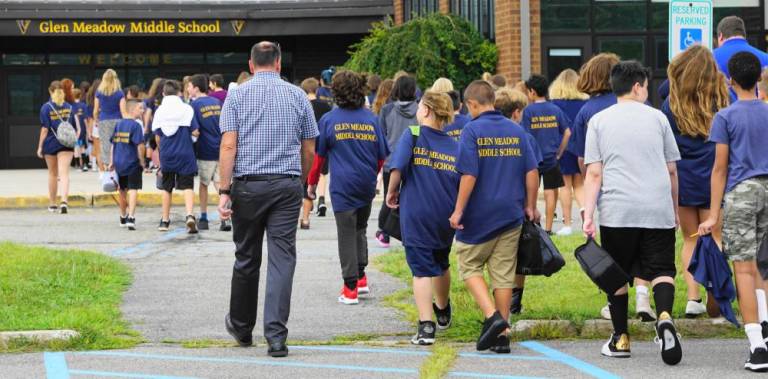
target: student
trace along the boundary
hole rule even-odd
[[[367,84],[369,88],[369,93],[367,96],[367,103],[370,107],[374,104],[375,98],[382,81],[381,76],[374,74],[367,77]]]
[[[391,94],[394,84],[394,80],[390,79],[385,79],[380,85],[378,90],[374,101],[371,108],[374,114],[379,115],[382,109],[385,105],[389,103]]]
[[[466,125],[462,133],[456,168],[461,175],[459,191],[454,211],[450,218],[450,224],[456,231],[456,250],[461,276],[484,316],[485,320],[476,347],[481,351],[491,348],[498,353],[509,353],[508,322],[516,266],[518,242],[524,217],[534,220],[539,180],[536,158],[530,147],[528,134],[519,126],[494,109],[495,94],[491,85],[484,81],[473,81],[465,91],[464,98],[473,120]],[[489,295],[488,287],[482,275],[487,267],[493,291],[493,300]]]
[[[462,105],[459,92],[454,90],[446,92],[450,97],[452,106],[454,111],[454,118],[452,123],[444,126],[443,131],[456,141],[459,141],[461,132],[466,124],[471,120],[469,116],[460,113]]]
[[[712,51],[719,69],[729,78],[729,61],[732,56],[739,52],[749,52],[756,56],[760,62],[761,68],[768,66],[768,53],[761,50],[750,45],[747,40],[746,27],[743,19],[737,16],[728,16],[721,19],[717,26],[717,37],[718,47]]]
[[[119,193],[120,227],[126,227],[130,230],[135,230],[136,223],[135,214],[138,192],[142,187],[142,168],[144,164],[144,155],[145,151],[143,127],[139,122],[144,112],[144,103],[136,99],[127,100],[126,108],[128,117],[120,121],[116,126],[114,135],[112,139],[111,163],[109,170],[115,170],[118,177]]]
[[[707,308],[702,302],[699,285],[688,271],[688,266],[698,239],[697,232],[699,224],[709,218],[710,212],[709,206],[710,196],[709,184],[715,157],[715,144],[707,142],[715,113],[729,105],[729,94],[724,76],[719,72],[712,54],[707,48],[697,45],[689,48],[677,55],[670,63],[667,70],[670,81],[670,95],[660,108],[669,121],[682,158],[677,164],[679,180],[679,207],[680,225],[683,239],[682,254],[683,273],[687,288],[686,317],[696,317],[705,313]],[[721,238],[719,224],[712,235],[719,244]],[[714,302],[713,298],[709,297],[707,302]]]
[[[60,81],[52,81],[48,88],[50,100],[41,106],[40,115],[41,128],[36,156],[45,160],[48,172],[49,207],[48,211],[53,213],[58,211],[62,214],[68,214],[69,172],[69,168],[73,158],[73,149],[63,146],[54,135],[62,122],[67,122],[75,126],[72,115],[72,106],[66,102],[63,88]],[[58,208],[56,204],[56,198],[60,188],[61,190],[61,202]]]
[[[662,360],[671,366],[679,363],[682,357],[680,341],[671,316],[674,299],[675,255],[675,232],[677,221],[678,184],[676,164],[680,157],[669,123],[663,113],[646,105],[650,72],[636,61],[619,62],[611,69],[610,82],[618,103],[592,117],[588,125],[584,162],[587,166],[585,185],[585,206],[583,232],[594,239],[597,231],[593,214],[599,204],[601,245],[631,277],[637,277],[652,283],[658,319],[656,325],[657,343],[661,345]],[[630,345],[627,317],[628,305],[628,284],[612,294],[607,294],[614,332],[602,348],[602,354],[609,357],[630,357]]]
[[[219,100],[220,104],[223,104],[228,94],[228,91],[224,89],[224,80],[223,75],[219,74],[212,74],[208,79],[208,83],[209,89],[208,96]]]
[[[750,356],[743,367],[752,371],[768,371],[768,351],[765,341],[768,324],[768,309],[765,298],[765,284],[757,268],[756,257],[759,246],[768,233],[768,209],[764,203],[768,193],[768,155],[764,152],[768,141],[765,127],[768,123],[768,106],[755,97],[755,87],[760,77],[761,63],[755,55],[748,52],[741,52],[733,55],[727,65],[731,75],[730,85],[737,95],[738,101],[717,113],[713,121],[709,139],[716,144],[715,160],[711,180],[710,216],[699,227],[700,235],[708,234],[716,228],[720,214],[720,204],[724,203],[723,216],[723,251],[733,263],[739,304],[750,346]]]
[[[434,92],[443,93],[448,93],[455,90],[453,84],[450,79],[445,78],[441,77],[436,79],[432,86],[429,90]]]
[[[507,81],[505,76],[501,74],[496,74],[496,75],[491,76],[490,81],[493,87],[497,90],[501,88],[503,88],[507,86]]]
[[[163,100],[154,117],[152,126],[159,152],[162,180],[162,216],[158,230],[163,231],[168,231],[170,224],[170,212],[173,189],[183,191],[186,214],[185,223],[189,234],[194,234],[198,232],[196,220],[193,214],[194,198],[194,177],[198,170],[196,162],[193,138],[199,137],[199,126],[192,107],[184,103],[181,97],[181,85],[177,82],[169,79],[163,87]]]
[[[147,97],[144,101],[144,105],[145,113],[142,118],[145,132],[146,152],[146,162],[145,173],[151,173],[153,169],[152,157],[156,149],[156,142],[152,135],[152,120],[154,113],[161,103],[162,101],[162,95],[165,79],[161,78],[155,78],[150,87]]]
[[[397,143],[405,130],[409,127],[417,124],[416,113],[418,107],[416,89],[416,79],[406,73],[396,79],[391,95],[392,102],[385,105],[380,114],[378,122],[387,140],[388,145],[394,154],[396,151]],[[378,230],[375,235],[379,245],[384,248],[389,248],[390,244],[390,236],[383,232],[383,226],[389,214],[389,208],[384,204],[380,209],[378,221]],[[389,159],[386,160],[382,174],[384,194],[385,200],[388,191],[390,174]]]
[[[306,78],[300,85],[307,95],[308,100],[309,99],[313,109],[315,120],[318,122],[323,115],[331,110],[331,106],[327,102],[319,100],[316,95],[320,83],[314,78]],[[310,229],[309,217],[313,207],[313,199],[309,198],[307,191],[308,184],[305,182],[305,191],[302,210],[302,214],[300,222],[300,228],[304,230]],[[326,161],[322,168],[321,173],[324,176],[328,174],[328,162]],[[325,208],[324,196],[321,196],[322,201],[321,205]],[[321,176],[320,180],[323,184],[327,183]],[[323,186],[323,195],[325,194],[325,189]],[[325,212],[323,211],[323,217]]]
[[[546,99],[549,85],[548,80],[542,75],[533,75],[525,82],[530,103],[523,112],[522,125],[536,140],[543,157],[543,161],[539,167],[543,183],[546,211],[545,231],[551,236],[558,195],[558,189],[565,186],[558,162],[564,153],[571,135],[570,126],[570,121],[561,109]]]
[[[446,330],[451,324],[451,312],[449,296],[450,285],[449,254],[455,233],[448,221],[457,196],[459,177],[455,167],[459,144],[443,131],[443,127],[451,122],[455,111],[451,99],[443,93],[427,91],[421,99],[417,113],[420,127],[412,127],[411,132],[404,132],[398,143],[398,153],[392,156],[390,181],[386,203],[391,208],[400,208],[400,216],[406,259],[413,275],[413,292],[419,315],[418,330],[411,343],[417,345],[430,345],[434,343],[436,329]],[[432,320],[433,310],[437,317],[437,325]],[[436,290],[433,303],[433,286]]]
[[[104,73],[95,95],[94,109],[93,112],[96,122],[95,127],[98,127],[98,133],[93,137],[99,139],[99,164],[102,171],[111,163],[109,159],[111,148],[110,142],[117,122],[121,120],[126,113],[125,104],[126,101],[125,96],[121,88],[121,84],[116,72],[112,69],[107,69]]]
[[[331,68],[322,71],[320,77],[320,87],[317,91],[317,96],[319,100],[327,102],[330,106],[334,104],[334,99],[331,88],[332,84],[332,79],[335,73],[335,67],[329,67]]]
[[[72,103],[72,109],[76,126],[80,133],[78,139],[75,153],[79,161],[79,166],[82,172],[86,172],[89,170],[88,165],[88,153],[87,130],[86,122],[87,106],[85,102],[81,101],[82,97],[82,92],[78,87],[73,90],[74,103]]]
[[[136,85],[131,85],[126,88],[124,92],[125,92],[126,100],[139,100],[140,98],[140,88]]]
[[[329,160],[332,176],[330,189],[338,235],[339,256],[344,284],[338,301],[343,304],[358,304],[358,294],[369,294],[369,285],[365,272],[368,262],[368,252],[365,234],[375,192],[377,174],[389,152],[388,146],[374,114],[364,107],[367,90],[366,80],[362,75],[349,71],[340,71],[332,77],[332,91],[337,107],[320,118],[319,127],[320,132],[316,158],[308,180],[308,196],[314,198],[320,170],[325,160]]]
[[[578,208],[582,208],[583,190],[583,178],[579,168],[577,156],[567,149],[562,155],[559,162],[565,185],[559,192],[560,202],[565,226],[558,231],[557,235],[564,236],[572,234],[572,212],[573,202],[575,198]],[[577,85],[579,77],[578,73],[571,69],[566,69],[551,83],[549,90],[549,95],[552,103],[558,106],[570,120],[574,120],[581,109],[585,104],[589,96],[579,91]]]

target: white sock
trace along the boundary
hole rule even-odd
[[[768,306],[766,300],[766,292],[762,289],[756,289],[755,291],[756,293],[758,314],[760,322],[764,322],[768,321]]]
[[[639,295],[648,296],[649,294],[649,290],[647,286],[641,285],[637,285],[636,287],[635,285],[636,291],[636,296],[641,296]]]
[[[750,351],[754,352],[755,348],[766,348],[766,345],[763,339],[762,332],[762,328],[760,324],[754,323],[749,324],[745,324],[744,328],[750,343]]]

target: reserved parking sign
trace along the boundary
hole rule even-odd
[[[669,6],[669,60],[692,45],[702,45],[710,49],[712,48],[713,30],[713,20],[712,4],[711,0],[690,0],[686,1],[676,0],[671,0]]]

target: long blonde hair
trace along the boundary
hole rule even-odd
[[[61,81],[56,80],[51,82],[48,89],[51,99],[51,101],[59,107],[63,105],[65,101],[65,93]]]
[[[693,137],[709,137],[711,123],[716,112],[729,105],[729,96],[725,77],[719,70],[712,54],[707,48],[697,45],[689,48],[675,57],[669,64],[667,71],[670,82],[669,104],[681,134]]]
[[[449,79],[442,77],[437,78],[430,89],[432,91],[442,93],[447,93],[454,90],[453,83]]]
[[[109,96],[121,89],[121,83],[114,69],[107,69],[102,76],[102,80],[98,87],[98,92],[103,94]]]
[[[454,113],[453,104],[451,98],[445,93],[429,90],[424,93],[421,99],[422,104],[433,112],[436,123],[437,121],[437,126],[441,128],[453,122],[454,118]]]
[[[552,83],[549,88],[549,96],[551,100],[555,100],[559,99],[566,100],[585,100],[589,98],[589,95],[578,90],[578,85],[579,75],[574,69],[567,69],[562,71]]]
[[[390,79],[384,79],[379,86],[374,102],[372,106],[372,110],[375,114],[379,114],[381,110],[387,102],[390,97],[391,92],[394,86],[394,80]]]

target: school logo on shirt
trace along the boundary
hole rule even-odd
[[[67,108],[56,111],[53,110],[49,111],[49,116],[48,116],[51,121],[64,121],[69,120],[71,113],[71,109]]]
[[[520,147],[512,147],[520,145],[520,137],[482,137],[477,139],[476,142],[478,146],[478,155],[480,158],[493,157],[522,157],[522,151]]]
[[[127,144],[130,143],[130,132],[116,132],[113,140],[115,144],[116,143],[123,143]]]
[[[557,116],[553,115],[548,115],[544,116],[533,116],[531,120],[530,129],[541,129],[554,128],[558,128]]]
[[[231,20],[231,24],[232,28],[236,35],[240,35],[240,34],[246,23],[246,21],[244,20]]]
[[[458,141],[460,137],[462,130],[460,129],[457,129],[449,131],[446,134],[451,137]]]
[[[200,111],[202,118],[209,118],[215,116],[220,116],[221,112],[221,108],[220,105],[211,105],[209,106],[205,106],[200,108]]]
[[[438,170],[457,172],[455,167],[456,161],[456,157],[451,155],[427,149],[423,147],[413,147],[413,162],[414,166],[423,166]]]
[[[336,141],[349,140],[351,139],[372,142],[377,142],[377,136],[373,125],[369,124],[351,123],[340,123],[334,125],[335,137]]]
[[[22,35],[26,35],[26,34],[29,29],[29,28],[31,21],[29,20],[17,20],[17,25]]]

